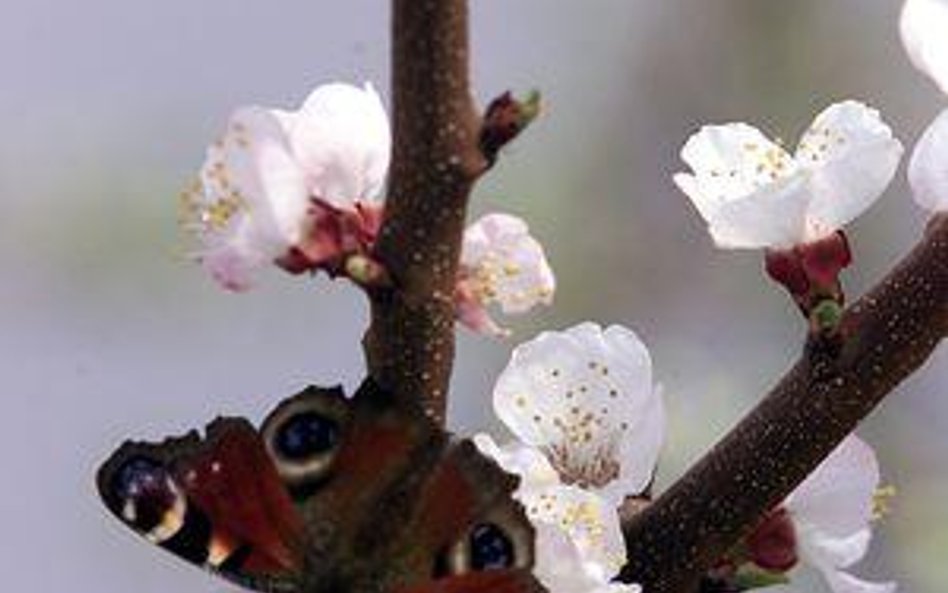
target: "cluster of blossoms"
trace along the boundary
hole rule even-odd
[[[665,411],[661,390],[653,380],[650,353],[634,332],[623,327],[583,323],[561,332],[545,332],[515,349],[492,394],[495,412],[517,439],[502,446],[483,433],[474,438],[479,449],[521,480],[516,494],[537,531],[535,575],[553,593],[612,593],[641,591],[640,586],[612,582],[627,561],[618,510],[629,503],[646,504],[665,433]],[[374,89],[332,84],[318,87],[296,112],[251,107],[235,111],[223,136],[210,147],[196,182],[182,197],[183,219],[200,243],[197,257],[215,280],[234,292],[250,289],[258,270],[274,264],[291,273],[323,271],[369,284],[384,267],[371,258],[385,209],[379,198],[389,166],[391,143],[388,117]],[[851,99],[831,105],[817,116],[791,153],[749,124],[733,123],[703,127],[685,143],[681,156],[691,170],[673,178],[706,222],[713,241],[721,248],[766,249],[767,273],[786,287],[808,317],[826,303],[843,304],[838,275],[852,260],[842,228],[871,206],[895,176],[903,149],[877,111]],[[817,569],[836,593],[892,593],[896,584],[864,582],[845,571],[865,556],[878,509],[880,473],[873,449],[852,434],[715,568],[710,576],[740,590],[780,582],[768,590],[785,592],[802,559]],[[522,219],[506,214],[489,214],[468,227],[464,235],[455,295],[457,321],[480,333],[501,336],[509,334],[487,312],[491,304],[509,315],[551,302],[556,282],[543,250]],[[948,94],[948,0],[906,0],[900,29],[911,60]],[[914,149],[908,173],[916,201],[928,210],[948,211],[948,108],[927,129]]]
[[[552,593],[611,593],[638,591],[638,586],[611,582],[627,559],[617,510],[628,501],[648,505],[648,491],[666,433],[665,411],[661,390],[653,381],[650,352],[633,331],[621,326],[602,327],[587,322],[560,332],[546,332],[516,348],[494,387],[494,410],[517,439],[501,446],[485,434],[474,438],[480,450],[522,480],[515,496],[524,506],[537,532],[535,573]],[[785,582],[795,573],[801,559],[820,571],[836,593],[891,593],[896,589],[893,583],[876,584],[863,581],[843,571],[864,557],[871,537],[870,522],[876,516],[880,477],[873,449],[852,435],[750,534],[734,554],[722,559],[713,576],[740,587]],[[766,590],[783,591],[790,589],[780,585]]]
[[[384,278],[384,267],[372,259],[373,248],[382,220],[385,205],[380,199],[390,160],[391,140],[388,118],[378,94],[369,84],[362,88],[336,83],[317,87],[296,111],[250,107],[239,109],[231,117],[223,136],[208,148],[206,159],[195,182],[181,196],[182,223],[198,242],[195,256],[220,285],[235,292],[251,289],[260,270],[274,264],[291,273],[324,271],[333,276],[344,275],[367,285]],[[469,227],[465,232],[456,296],[458,321],[478,332],[501,336],[508,333],[489,316],[486,308],[494,303],[505,313],[520,313],[551,302],[556,282],[540,244],[530,234],[526,224],[515,216],[491,213]]]
[[[882,194],[897,170],[903,148],[876,111],[856,101],[845,101],[830,106],[816,117],[792,154],[744,122],[706,126],[688,140],[681,153],[692,172],[676,174],[675,181],[707,223],[713,241],[721,248],[765,248],[768,275],[786,287],[807,316],[826,302],[843,302],[837,274],[851,263],[851,254],[842,228],[873,204]],[[852,435],[748,536],[732,557],[722,559],[716,575],[749,588],[755,583],[782,580],[803,559],[819,570],[836,593],[889,593],[897,589],[894,583],[869,583],[843,571],[864,557],[871,537],[870,523],[880,512],[879,468],[871,447]],[[906,0],[901,14],[901,34],[910,60],[948,94],[948,0]],[[916,144],[907,170],[916,203],[933,212],[948,212],[948,108],[935,119]],[[790,591],[790,585],[777,585],[767,591]]]

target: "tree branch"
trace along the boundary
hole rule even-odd
[[[641,583],[649,593],[693,593],[706,570],[740,540],[766,512],[782,501],[900,382],[920,367],[948,332],[948,214],[934,217],[923,240],[879,285],[849,309],[841,322],[843,342],[835,346],[813,339],[801,358],[773,390],[720,442],[646,510],[627,521],[624,527],[630,561],[621,574],[622,581]]]
[[[385,216],[374,255],[386,267],[395,287],[371,293],[372,322],[363,342],[370,373],[378,383],[399,397],[422,397],[428,414],[439,420],[444,419],[448,383],[454,356],[454,287],[468,199],[474,181],[487,166],[478,146],[481,120],[475,111],[468,80],[468,13],[466,0],[393,0],[393,154]]]

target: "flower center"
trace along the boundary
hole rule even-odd
[[[478,264],[468,270],[474,295],[481,303],[486,304],[498,301],[501,283],[506,279],[512,278],[521,273],[521,268],[517,263],[510,261],[505,261],[496,254],[491,253],[484,256]]]
[[[568,432],[571,426],[574,433],[572,437],[567,434],[567,442],[553,444],[542,448],[544,453],[565,484],[578,486],[584,489],[599,489],[619,477],[620,465],[616,458],[614,442],[591,448],[581,448],[570,442],[576,440],[587,442],[592,439],[592,433],[579,425],[563,425],[564,432]]]

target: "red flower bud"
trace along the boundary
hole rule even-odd
[[[795,566],[798,561],[796,532],[791,518],[786,509],[780,508],[773,512],[747,537],[746,546],[752,562],[763,569],[774,572],[786,572]]]
[[[839,273],[852,262],[852,255],[846,237],[842,231],[838,231],[832,235],[812,243],[801,245],[795,249],[799,254],[801,263],[808,278],[820,287],[833,287],[837,285]]]
[[[782,250],[768,249],[765,253],[765,270],[772,279],[785,287],[797,301],[809,292],[810,283],[799,255],[795,250]]]

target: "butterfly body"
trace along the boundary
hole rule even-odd
[[[368,381],[349,399],[338,389],[309,388],[279,404],[257,431],[246,419],[222,418],[210,423],[203,438],[197,431],[156,444],[127,442],[99,470],[98,486],[106,506],[132,529],[175,554],[252,590],[278,593],[522,593],[542,590],[531,574],[534,533],[521,508],[511,497],[517,481],[481,455],[469,441],[453,438],[431,422],[413,402],[400,402]]]

